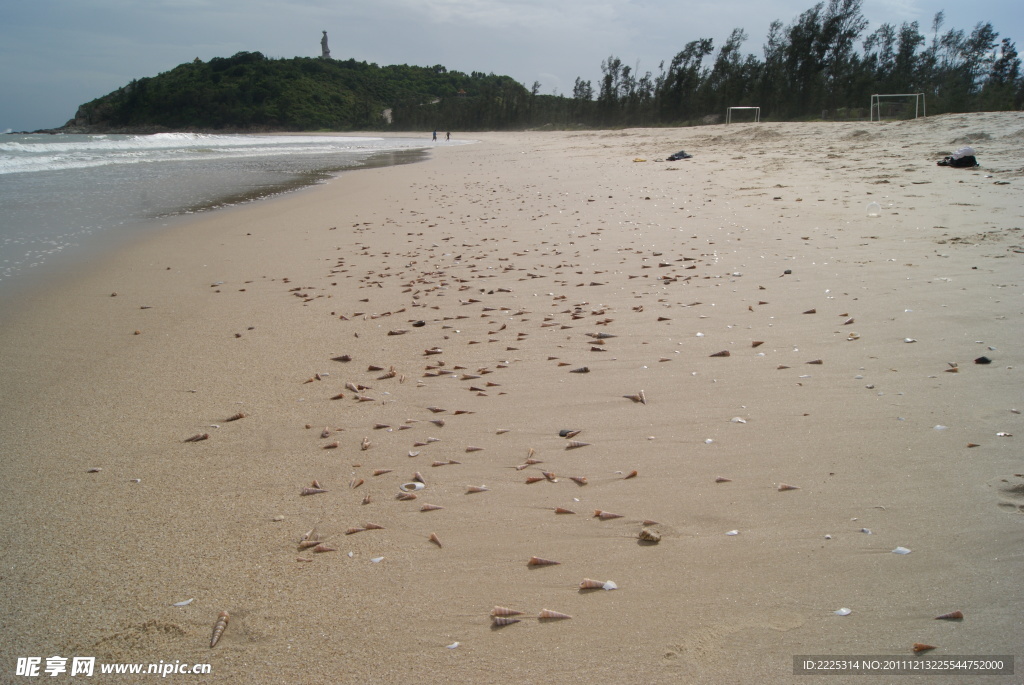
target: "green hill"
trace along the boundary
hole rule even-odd
[[[231,57],[186,63],[157,76],[135,80],[120,89],[82,105],[65,128],[94,132],[111,131],[203,130],[240,131],[380,130],[391,128],[398,130],[448,129],[461,130],[498,129],[521,125],[532,93],[509,77],[475,72],[468,75],[439,66],[427,67],[396,65],[382,67],[364,62],[311,58],[271,59],[258,52],[241,52]]]

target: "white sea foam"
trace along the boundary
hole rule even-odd
[[[418,140],[412,145],[408,140],[345,136],[284,136],[222,135],[187,133],[160,133],[151,135],[39,135],[15,136],[13,140],[0,142],[0,174],[79,169],[116,164],[132,164],[201,159],[207,160],[256,158],[282,155],[299,156],[409,148],[423,146]]]

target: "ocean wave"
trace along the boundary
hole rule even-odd
[[[304,156],[343,153],[369,153],[393,149],[406,149],[424,146],[420,140],[371,137],[339,136],[224,135],[193,133],[159,133],[148,135],[93,135],[21,136],[9,142],[0,142],[0,174],[23,173],[77,169],[118,164],[132,164],[203,159],[207,160],[261,158],[276,156]]]

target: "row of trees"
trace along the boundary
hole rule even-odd
[[[708,115],[721,115],[728,106],[760,106],[763,116],[782,120],[824,116],[866,116],[872,93],[925,93],[929,113],[1019,109],[1024,105],[1024,81],[1015,44],[1008,38],[1001,39],[990,23],[978,23],[970,33],[955,28],[943,31],[944,13],[936,14],[926,37],[916,21],[896,27],[888,23],[865,35],[868,24],[861,11],[862,0],[831,0],[815,5],[786,26],[778,21],[773,22],[763,47],[764,58],[741,54],[741,45],[749,38],[742,29],[735,29],[716,52],[711,38],[692,40],[655,74],[638,72],[613,55],[601,64],[602,77],[596,85],[578,78],[572,93],[571,120],[599,126],[690,123]]]

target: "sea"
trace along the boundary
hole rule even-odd
[[[168,218],[262,199],[325,181],[338,174],[362,168],[414,162],[423,158],[434,145],[456,145],[472,141],[431,142],[429,134],[419,138],[325,135],[223,135],[192,133],[162,133],[147,135],[0,134],[0,296],[32,281],[34,276],[82,262],[100,251],[116,249],[119,240],[165,226]]]

